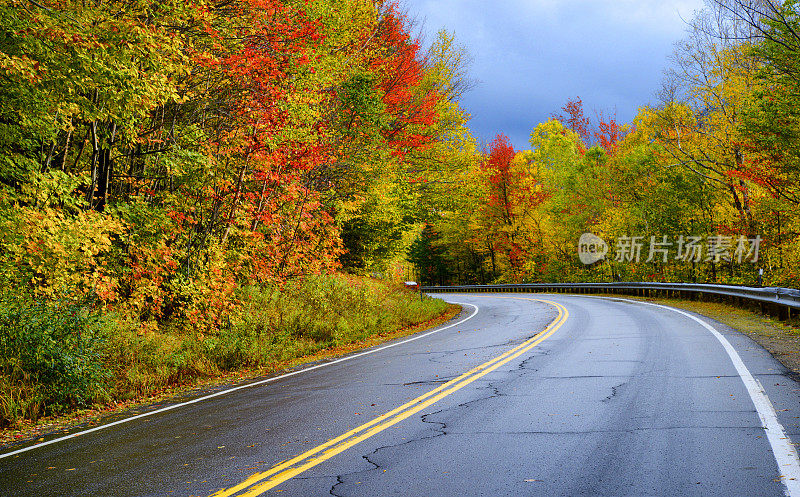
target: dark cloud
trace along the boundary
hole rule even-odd
[[[674,42],[683,36],[685,23],[702,4],[700,0],[497,0],[405,0],[404,4],[410,15],[418,20],[424,37],[429,43],[441,28],[455,33],[457,40],[467,47],[474,60],[470,73],[478,82],[477,87],[463,98],[462,104],[472,115],[471,127],[475,136],[486,143],[499,131],[509,136],[517,149],[528,148],[528,137],[534,127],[559,111],[568,99],[580,96],[590,118],[597,112],[616,114],[619,122],[630,122],[640,107],[653,101]]]

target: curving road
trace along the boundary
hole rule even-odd
[[[229,392],[206,392],[206,398],[182,400],[187,403],[153,406],[109,426],[58,441],[55,434],[40,445],[5,448],[0,454],[0,496],[180,496],[195,495],[371,496],[674,495],[765,496],[800,495],[800,467],[791,441],[800,442],[800,387],[768,353],[745,336],[714,322],[662,307],[616,299],[555,295],[516,295],[508,297],[470,294],[437,296],[463,304],[464,312],[447,326],[312,369],[264,381]]]

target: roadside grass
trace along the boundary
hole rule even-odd
[[[7,295],[0,300],[0,442],[5,442],[71,422],[83,422],[99,414],[165,398],[191,388],[261,376],[309,362],[336,356],[426,329],[446,321],[458,313],[460,307],[417,294],[390,282],[348,275],[313,276],[290,283],[280,290],[253,286],[240,288],[238,298],[243,304],[221,330],[196,330],[175,326],[148,327],[114,313],[95,314],[86,306],[74,304],[68,309],[54,305],[42,305]]]

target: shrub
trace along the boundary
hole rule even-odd
[[[44,415],[57,414],[98,402],[139,399],[163,392],[172,386],[192,384],[199,378],[216,376],[223,372],[249,367],[280,368],[293,361],[332,346],[343,346],[431,319],[444,311],[448,305],[438,299],[420,299],[418,295],[387,282],[342,275],[307,276],[290,281],[280,289],[256,285],[238,287],[234,296],[239,303],[229,321],[213,326],[188,327],[182,318],[161,325],[129,312],[117,315],[106,308],[103,315],[92,306],[71,301],[45,301],[33,296],[0,296],[0,427],[16,423],[22,419],[35,420]]]
[[[13,298],[9,296],[0,296],[0,400],[0,422],[4,425],[12,424],[22,418],[34,420],[43,415],[59,414],[72,408],[85,406],[107,394],[106,381],[108,377],[102,359],[104,341],[103,321],[90,306],[72,302],[47,302],[17,295]]]

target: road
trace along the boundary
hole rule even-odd
[[[0,496],[240,496],[244,495],[321,496],[530,496],[630,495],[800,496],[797,457],[790,442],[800,442],[800,387],[768,353],[745,336],[707,319],[721,336],[683,312],[625,300],[561,295],[437,295],[463,305],[464,311],[447,326],[334,362],[212,397],[150,407],[111,426],[53,442],[62,433],[45,438],[48,445],[10,447],[0,453]]]

